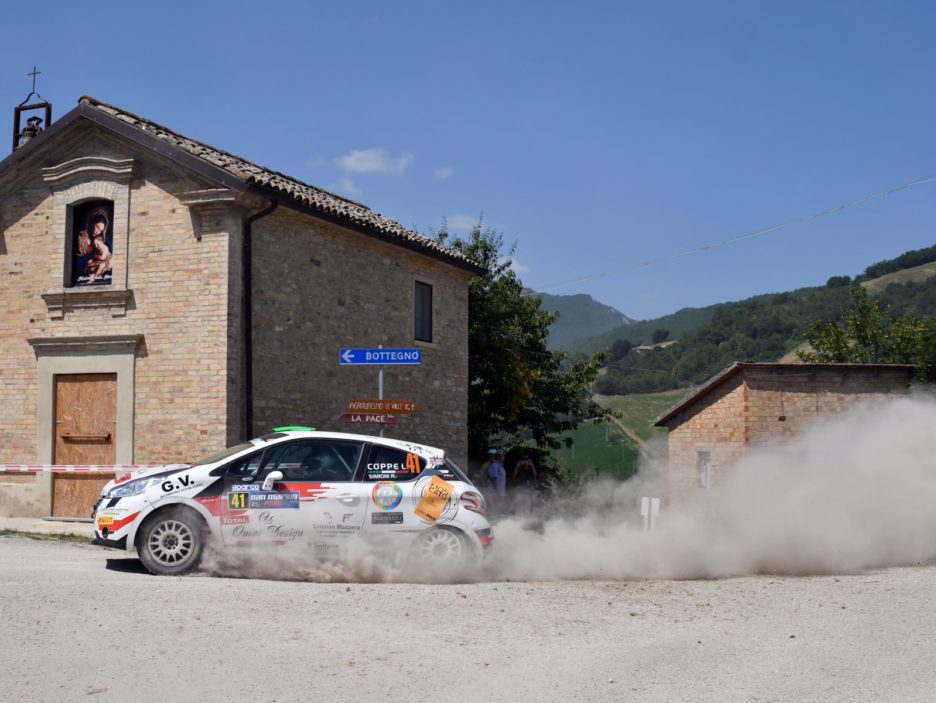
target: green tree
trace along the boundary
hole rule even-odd
[[[816,321],[808,324],[805,336],[813,350],[797,352],[802,361],[820,363],[909,364],[915,366],[917,381],[928,382],[936,381],[936,325],[933,318],[914,315],[894,315],[889,308],[882,308],[879,299],[871,300],[863,287],[855,286],[849,290],[852,307],[842,308],[842,321]]]
[[[582,361],[571,361],[562,351],[551,351],[547,348],[549,327],[559,315],[541,309],[539,297],[523,294],[523,284],[511,268],[513,248],[503,253],[503,238],[501,234],[478,223],[465,239],[451,235],[444,221],[442,227],[436,234],[438,242],[464,253],[488,272],[473,279],[469,287],[469,406],[468,410],[469,455],[475,458],[483,457],[491,439],[506,435],[516,442],[529,435],[541,447],[557,448],[562,445],[553,435],[575,427],[584,418],[603,418],[611,413],[591,401],[590,390],[597,376],[603,352]]]
[[[609,363],[618,361],[624,358],[631,352],[633,345],[628,339],[618,339],[613,342],[610,348],[608,355],[608,361]]]
[[[662,328],[658,328],[653,331],[652,335],[651,340],[653,344],[657,344],[661,343],[665,341],[669,338],[670,333],[668,329]]]

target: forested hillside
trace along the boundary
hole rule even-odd
[[[660,391],[700,384],[734,361],[775,361],[803,341],[806,324],[813,320],[839,320],[842,308],[849,303],[848,287],[859,282],[866,285],[875,278],[869,272],[885,275],[901,270],[901,262],[913,266],[922,266],[936,259],[936,247],[906,253],[897,259],[875,263],[854,280],[844,275],[830,278],[827,285],[753,297],[744,301],[720,304],[703,310],[712,310],[710,319],[684,335],[670,334],[670,338],[677,337],[679,341],[671,346],[638,353],[629,337],[620,336],[609,344],[610,351],[604,371],[596,386],[597,392],[606,395]],[[883,306],[891,306],[896,314],[936,315],[936,276],[924,280],[891,283],[878,294]],[[628,334],[639,325],[646,331],[665,326],[665,317],[628,326]],[[649,333],[636,341],[651,341]]]

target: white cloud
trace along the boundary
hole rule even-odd
[[[447,224],[450,230],[457,231],[462,231],[469,232],[479,221],[479,217],[474,215],[462,214],[456,214],[445,217]]]
[[[402,173],[414,162],[414,156],[410,153],[404,153],[398,156],[391,156],[382,149],[378,148],[355,149],[344,155],[338,157],[337,162],[342,169],[350,173]]]
[[[440,167],[435,169],[433,173],[437,179],[444,180],[449,178],[454,175],[455,171],[452,167],[444,166],[446,167]]]
[[[355,184],[352,179],[346,176],[344,176],[339,179],[339,188],[347,195],[356,195],[360,194],[360,191]]]
[[[509,267],[515,274],[519,275],[528,273],[530,271],[530,267],[520,262],[515,258],[504,257],[498,260],[498,264],[501,265],[509,261],[510,265]]]
[[[523,264],[514,258],[511,262],[511,270],[518,275],[529,273],[530,269],[528,265]]]

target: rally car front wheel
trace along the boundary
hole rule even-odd
[[[173,507],[157,511],[145,523],[137,543],[137,550],[142,563],[150,572],[159,575],[180,575],[195,569],[201,560],[205,544],[205,526],[200,516],[192,510],[181,507]]]

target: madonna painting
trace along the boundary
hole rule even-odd
[[[112,230],[113,210],[113,202],[99,200],[83,204],[75,208],[73,221],[75,246],[72,273],[73,285],[78,286],[108,284],[112,283],[112,254],[113,234]]]

